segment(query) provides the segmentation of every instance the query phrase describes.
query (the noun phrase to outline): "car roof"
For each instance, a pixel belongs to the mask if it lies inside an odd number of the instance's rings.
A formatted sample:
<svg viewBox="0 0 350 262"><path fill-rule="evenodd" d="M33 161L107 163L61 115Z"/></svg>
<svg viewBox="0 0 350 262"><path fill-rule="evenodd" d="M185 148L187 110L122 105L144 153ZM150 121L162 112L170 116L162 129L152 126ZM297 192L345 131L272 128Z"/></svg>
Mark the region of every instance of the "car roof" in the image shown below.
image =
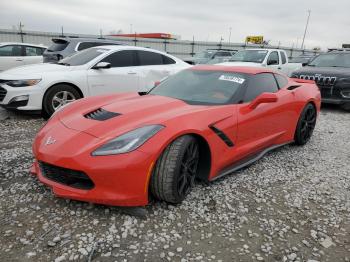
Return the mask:
<svg viewBox="0 0 350 262"><path fill-rule="evenodd" d="M251 75L262 73L275 73L275 72L269 69L257 67L253 67L235 66L231 66L213 65L199 65L189 68L190 70L207 71L219 71L236 73L240 73L253 74Z"/></svg>
<svg viewBox="0 0 350 262"><path fill-rule="evenodd" d="M47 48L46 46L38 44L25 43L19 42L2 42L1 41L0 46L9 45L19 45L30 46L43 48Z"/></svg>
<svg viewBox="0 0 350 262"><path fill-rule="evenodd" d="M172 56L164 52L157 50L149 48L135 46L119 45L102 45L104 46L100 46L92 47L93 48L101 49L116 50L140 50L156 52L158 53L165 54L169 56Z"/></svg>
<svg viewBox="0 0 350 262"><path fill-rule="evenodd" d="M99 42L111 42L122 43L118 41L117 40L101 38L90 38L72 37L55 37L57 38L52 38L52 41L57 40L63 40L69 42L76 42L74 43L83 42L92 42L90 41Z"/></svg>

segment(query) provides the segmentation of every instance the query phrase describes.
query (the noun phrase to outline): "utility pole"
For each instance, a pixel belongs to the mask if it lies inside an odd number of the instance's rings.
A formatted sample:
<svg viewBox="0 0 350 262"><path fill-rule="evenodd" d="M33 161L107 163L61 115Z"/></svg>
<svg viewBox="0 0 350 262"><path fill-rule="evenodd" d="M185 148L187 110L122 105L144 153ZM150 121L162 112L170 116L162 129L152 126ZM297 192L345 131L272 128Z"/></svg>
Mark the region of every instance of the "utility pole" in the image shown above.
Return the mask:
<svg viewBox="0 0 350 262"><path fill-rule="evenodd" d="M61 37L64 37L64 29L62 25L61 28Z"/></svg>
<svg viewBox="0 0 350 262"><path fill-rule="evenodd" d="M231 35L232 27L230 27L229 30L229 41L228 41L230 45L231 38Z"/></svg>
<svg viewBox="0 0 350 262"><path fill-rule="evenodd" d="M311 14L311 10L308 10L308 15L306 24L304 33L302 42L301 49L305 48L304 47L305 36L306 36L308 26L309 22L310 14Z"/></svg>
<svg viewBox="0 0 350 262"><path fill-rule="evenodd" d="M20 21L19 28L20 32L19 33L21 37L21 42L23 43L24 42L23 35L24 34L22 30L22 29L24 26Z"/></svg>

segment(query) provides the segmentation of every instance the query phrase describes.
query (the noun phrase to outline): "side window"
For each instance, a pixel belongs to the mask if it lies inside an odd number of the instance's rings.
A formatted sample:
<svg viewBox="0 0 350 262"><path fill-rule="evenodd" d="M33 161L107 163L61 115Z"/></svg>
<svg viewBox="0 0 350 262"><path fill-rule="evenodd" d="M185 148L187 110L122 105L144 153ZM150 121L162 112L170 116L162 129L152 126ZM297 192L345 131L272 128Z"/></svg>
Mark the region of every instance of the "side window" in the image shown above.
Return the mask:
<svg viewBox="0 0 350 262"><path fill-rule="evenodd" d="M267 61L267 65L274 65L279 64L279 56L277 51L273 51L269 56Z"/></svg>
<svg viewBox="0 0 350 262"><path fill-rule="evenodd" d="M25 56L41 56L43 52L43 49L41 48L29 46L25 46Z"/></svg>
<svg viewBox="0 0 350 262"><path fill-rule="evenodd" d="M153 65L162 65L163 63L163 59L161 54L153 52L147 51L137 51L138 55L139 63L140 66Z"/></svg>
<svg viewBox="0 0 350 262"><path fill-rule="evenodd" d="M9 46L4 46L0 47L0 56L22 56L22 46L16 45L7 45Z"/></svg>
<svg viewBox="0 0 350 262"><path fill-rule="evenodd" d="M131 50L125 50L123 51L118 51L111 54L106 57L102 60L99 62L107 62L111 64L111 67L122 67L135 66L136 64L136 55L135 51Z"/></svg>
<svg viewBox="0 0 350 262"><path fill-rule="evenodd" d="M161 55L163 60L163 64L175 64L176 62L171 58L167 56L163 55Z"/></svg>
<svg viewBox="0 0 350 262"><path fill-rule="evenodd" d="M278 87L276 81L274 77L271 73L261 73L263 74L259 74L252 76L247 85L243 101L245 102L249 102L255 99L256 97L265 92L270 92L274 93L278 91Z"/></svg>
<svg viewBox="0 0 350 262"><path fill-rule="evenodd" d="M280 53L282 62L282 64L286 64L287 61L285 53L281 51Z"/></svg>
<svg viewBox="0 0 350 262"><path fill-rule="evenodd" d="M79 51L90 48L96 46L96 43L92 42L81 42L83 43L79 43L77 50Z"/></svg>
<svg viewBox="0 0 350 262"><path fill-rule="evenodd" d="M231 56L231 53L229 52L223 51L219 51L221 52L217 52L215 56Z"/></svg>
<svg viewBox="0 0 350 262"><path fill-rule="evenodd" d="M287 78L281 75L277 74L275 74L275 77L277 81L279 88L281 88L285 87L288 83L288 82Z"/></svg>

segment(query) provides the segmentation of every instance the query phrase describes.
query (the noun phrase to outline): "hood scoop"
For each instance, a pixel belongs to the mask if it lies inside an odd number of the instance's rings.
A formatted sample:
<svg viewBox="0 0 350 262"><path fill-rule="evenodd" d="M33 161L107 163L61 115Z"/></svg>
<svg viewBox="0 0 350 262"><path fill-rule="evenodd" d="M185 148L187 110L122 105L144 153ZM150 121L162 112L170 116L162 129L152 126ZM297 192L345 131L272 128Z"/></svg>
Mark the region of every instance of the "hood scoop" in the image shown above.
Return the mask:
<svg viewBox="0 0 350 262"><path fill-rule="evenodd" d="M117 116L122 115L119 113L111 112L106 110L102 108L99 108L91 112L84 115L84 117L88 119L100 121L104 121Z"/></svg>

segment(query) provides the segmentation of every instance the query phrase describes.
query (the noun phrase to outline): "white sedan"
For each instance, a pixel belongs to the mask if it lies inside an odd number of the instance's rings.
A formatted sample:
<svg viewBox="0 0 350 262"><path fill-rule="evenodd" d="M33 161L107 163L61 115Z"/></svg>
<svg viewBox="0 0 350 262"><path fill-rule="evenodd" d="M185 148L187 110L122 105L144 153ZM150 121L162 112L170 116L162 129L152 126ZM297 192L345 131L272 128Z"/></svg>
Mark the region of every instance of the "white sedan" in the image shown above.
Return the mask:
<svg viewBox="0 0 350 262"><path fill-rule="evenodd" d="M165 53L147 48L128 46L104 46L102 47L96 47L85 50L62 60L57 64L44 64L32 65L20 67L0 73L0 105L8 109L13 109L31 111L41 111L45 117L49 116L62 106L79 98L98 95L134 91L138 92L147 91L154 86L155 82L190 66L181 60Z"/></svg>
<svg viewBox="0 0 350 262"><path fill-rule="evenodd" d="M46 49L46 47L41 45L37 45L24 43L0 43L0 71L2 71L15 67L31 64L42 63L43 61L43 53Z"/></svg>

